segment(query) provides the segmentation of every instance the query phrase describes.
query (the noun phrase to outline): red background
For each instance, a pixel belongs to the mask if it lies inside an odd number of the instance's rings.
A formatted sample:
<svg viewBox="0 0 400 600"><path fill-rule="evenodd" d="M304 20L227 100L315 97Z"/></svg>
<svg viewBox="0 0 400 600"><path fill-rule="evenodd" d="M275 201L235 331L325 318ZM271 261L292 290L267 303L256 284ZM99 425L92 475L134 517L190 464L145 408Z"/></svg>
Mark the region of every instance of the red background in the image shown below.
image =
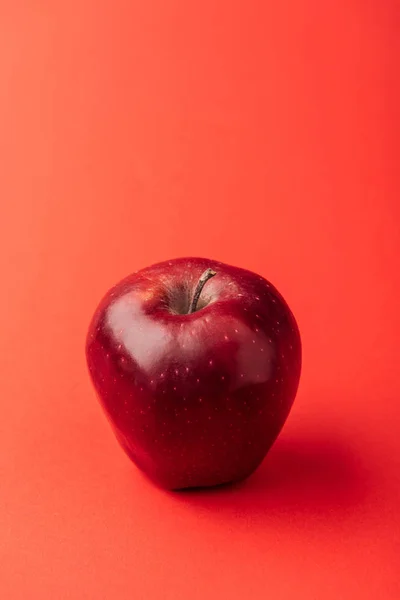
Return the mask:
<svg viewBox="0 0 400 600"><path fill-rule="evenodd" d="M3 599L240 599L393 600L399 598L400 503L399 352L399 111L399 4L376 0L190 1L1 1L0 6L0 282L0 592ZM182 255L205 255L263 273L282 291L298 319L304 343L304 370L299 394L289 421L263 466L246 484L232 490L179 495L160 492L143 478L120 450L101 411L85 370L84 339L89 319L102 293L123 275L153 262Z"/></svg>

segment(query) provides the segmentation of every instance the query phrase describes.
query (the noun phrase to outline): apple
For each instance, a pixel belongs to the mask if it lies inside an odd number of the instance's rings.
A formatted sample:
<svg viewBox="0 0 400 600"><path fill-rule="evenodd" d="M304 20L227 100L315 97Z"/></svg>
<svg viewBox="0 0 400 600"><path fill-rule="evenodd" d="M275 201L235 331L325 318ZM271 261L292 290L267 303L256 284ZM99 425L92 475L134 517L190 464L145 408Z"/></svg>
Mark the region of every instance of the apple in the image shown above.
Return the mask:
<svg viewBox="0 0 400 600"><path fill-rule="evenodd" d="M179 258L156 264L132 274L113 287L101 301L92 319L87 336L86 355L90 376L117 439L132 461L158 485L171 490L219 485L244 479L257 468L276 439L288 416L298 388L301 368L301 339L294 316L283 298L271 283L253 272L204 258Z"/></svg>

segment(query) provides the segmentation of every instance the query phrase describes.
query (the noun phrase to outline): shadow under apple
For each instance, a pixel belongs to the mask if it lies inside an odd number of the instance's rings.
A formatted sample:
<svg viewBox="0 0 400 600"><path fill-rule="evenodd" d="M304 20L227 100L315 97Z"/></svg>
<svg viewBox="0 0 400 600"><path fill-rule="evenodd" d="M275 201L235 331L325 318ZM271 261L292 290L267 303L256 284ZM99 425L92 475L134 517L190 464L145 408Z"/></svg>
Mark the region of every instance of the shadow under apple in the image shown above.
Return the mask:
<svg viewBox="0 0 400 600"><path fill-rule="evenodd" d="M360 459L349 443L339 437L333 432L296 434L292 432L278 438L262 464L252 476L239 483L211 489L190 490L172 493L177 500L189 505L210 511L239 513L250 515L259 514L324 515L345 515L363 501L368 491L368 477Z"/></svg>

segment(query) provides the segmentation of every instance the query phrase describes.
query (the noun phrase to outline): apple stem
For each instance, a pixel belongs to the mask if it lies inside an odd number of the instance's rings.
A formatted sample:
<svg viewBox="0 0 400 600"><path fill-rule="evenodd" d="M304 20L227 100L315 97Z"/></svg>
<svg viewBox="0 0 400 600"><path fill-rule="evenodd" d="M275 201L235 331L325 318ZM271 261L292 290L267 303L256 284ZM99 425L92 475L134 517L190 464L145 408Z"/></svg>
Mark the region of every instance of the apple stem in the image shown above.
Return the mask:
<svg viewBox="0 0 400 600"><path fill-rule="evenodd" d="M216 272L209 267L201 276L197 284L193 297L188 314L190 314L196 311L199 298L204 286L209 279L216 275Z"/></svg>

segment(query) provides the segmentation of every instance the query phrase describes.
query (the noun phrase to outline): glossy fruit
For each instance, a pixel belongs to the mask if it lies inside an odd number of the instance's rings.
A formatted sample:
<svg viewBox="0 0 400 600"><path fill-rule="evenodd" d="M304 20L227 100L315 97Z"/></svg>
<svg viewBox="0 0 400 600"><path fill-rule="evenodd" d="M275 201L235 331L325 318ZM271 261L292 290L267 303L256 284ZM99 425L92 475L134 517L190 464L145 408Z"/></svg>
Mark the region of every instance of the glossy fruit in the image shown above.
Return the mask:
<svg viewBox="0 0 400 600"><path fill-rule="evenodd" d="M86 354L92 380L118 440L135 464L161 486L170 489L211 486L243 479L256 469L277 437L288 415L297 391L301 367L301 343L297 324L286 302L273 286L262 277L246 270L203 258L181 258L153 265L129 276L108 292L95 312L87 337Z"/></svg>

